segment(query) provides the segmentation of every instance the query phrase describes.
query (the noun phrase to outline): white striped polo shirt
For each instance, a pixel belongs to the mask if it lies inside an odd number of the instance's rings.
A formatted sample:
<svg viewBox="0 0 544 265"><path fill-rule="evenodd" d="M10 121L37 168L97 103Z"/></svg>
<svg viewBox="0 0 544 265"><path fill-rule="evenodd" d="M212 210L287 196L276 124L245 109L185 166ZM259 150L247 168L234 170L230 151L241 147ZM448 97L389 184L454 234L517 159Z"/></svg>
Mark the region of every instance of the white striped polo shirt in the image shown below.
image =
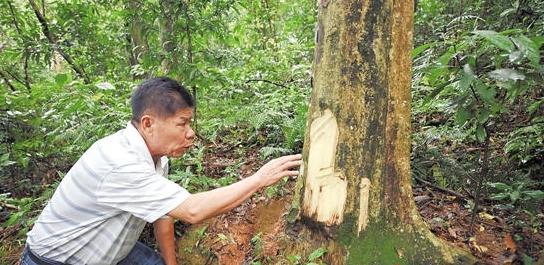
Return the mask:
<svg viewBox="0 0 544 265"><path fill-rule="evenodd" d="M135 244L144 227L146 222L152 222L165 215L179 205L190 195L188 191L166 178L168 171L168 158L162 157L155 166L144 140L134 126L129 122L127 127L94 143L73 166L63 179L31 230L28 234L27 244L35 254L61 262L71 264L116 264L128 254Z"/></svg>

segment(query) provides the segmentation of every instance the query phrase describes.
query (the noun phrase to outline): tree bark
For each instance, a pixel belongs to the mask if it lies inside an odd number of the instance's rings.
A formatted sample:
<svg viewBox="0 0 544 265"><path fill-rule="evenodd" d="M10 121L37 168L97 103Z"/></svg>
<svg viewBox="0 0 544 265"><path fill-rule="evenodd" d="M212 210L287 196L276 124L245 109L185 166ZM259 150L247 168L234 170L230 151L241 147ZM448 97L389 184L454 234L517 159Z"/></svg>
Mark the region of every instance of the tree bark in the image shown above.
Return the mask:
<svg viewBox="0 0 544 265"><path fill-rule="evenodd" d="M149 46L145 37L144 22L142 18L140 13L142 9L144 4L139 1L128 1L127 5L130 13L130 22L129 27L131 43L132 43L133 54L135 57L135 63L137 64L140 58L146 54L149 49Z"/></svg>
<svg viewBox="0 0 544 265"><path fill-rule="evenodd" d="M319 7L313 75L313 87L303 153L304 162L302 175L297 184L297 189L290 214L291 228L298 231L309 243L295 243L286 249L287 255L294 254L325 246L328 250L324 262L336 264L474 264L474 259L464 251L450 246L433 235L426 226L419 215L412 196L410 169L410 115L411 59L414 1L406 0L375 0L371 1L353 0L334 1L320 0Z"/></svg>
<svg viewBox="0 0 544 265"><path fill-rule="evenodd" d="M28 0L42 28L42 32L47 39L53 50L59 53L63 58L72 68L84 81L86 84L90 84L90 80L85 73L84 69L76 64L74 60L66 53L60 47L57 42L55 37L51 31L46 20L44 16L40 11L38 6L34 0Z"/></svg>

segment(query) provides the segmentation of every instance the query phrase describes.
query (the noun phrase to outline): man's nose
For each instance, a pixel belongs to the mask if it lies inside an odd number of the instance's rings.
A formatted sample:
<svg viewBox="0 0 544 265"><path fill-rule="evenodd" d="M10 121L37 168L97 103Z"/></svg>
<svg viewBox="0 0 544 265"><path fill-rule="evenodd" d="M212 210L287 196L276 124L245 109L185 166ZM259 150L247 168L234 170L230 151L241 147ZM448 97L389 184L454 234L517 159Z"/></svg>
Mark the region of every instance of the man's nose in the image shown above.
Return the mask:
<svg viewBox="0 0 544 265"><path fill-rule="evenodd" d="M189 129L186 135L186 138L189 139L193 140L195 137L195 133L194 131L190 126Z"/></svg>

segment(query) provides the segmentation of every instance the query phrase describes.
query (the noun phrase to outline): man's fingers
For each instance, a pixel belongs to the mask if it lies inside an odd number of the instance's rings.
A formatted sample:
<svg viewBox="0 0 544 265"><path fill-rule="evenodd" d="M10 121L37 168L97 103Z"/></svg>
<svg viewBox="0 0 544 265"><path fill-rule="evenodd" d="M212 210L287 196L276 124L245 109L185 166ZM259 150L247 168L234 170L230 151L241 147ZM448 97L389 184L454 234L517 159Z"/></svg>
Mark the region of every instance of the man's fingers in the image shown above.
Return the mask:
<svg viewBox="0 0 544 265"><path fill-rule="evenodd" d="M278 158L278 162L282 163L281 164L291 161L295 160L299 160L302 159L302 155L300 154L297 154L293 155L289 155Z"/></svg>
<svg viewBox="0 0 544 265"><path fill-rule="evenodd" d="M302 159L302 155L300 154L295 154L293 155L289 155L285 157L290 161L293 160L300 160Z"/></svg>
<svg viewBox="0 0 544 265"><path fill-rule="evenodd" d="M291 168L300 166L302 164L302 160L294 160L296 161L291 161L284 163L281 167L282 170L290 169Z"/></svg>
<svg viewBox="0 0 544 265"><path fill-rule="evenodd" d="M290 177L297 176L299 175L299 171L283 171L279 173L280 174L275 176L277 176L277 180L278 180L284 177Z"/></svg>
<svg viewBox="0 0 544 265"><path fill-rule="evenodd" d="M297 176L299 175L299 171L287 171L286 174L286 176Z"/></svg>

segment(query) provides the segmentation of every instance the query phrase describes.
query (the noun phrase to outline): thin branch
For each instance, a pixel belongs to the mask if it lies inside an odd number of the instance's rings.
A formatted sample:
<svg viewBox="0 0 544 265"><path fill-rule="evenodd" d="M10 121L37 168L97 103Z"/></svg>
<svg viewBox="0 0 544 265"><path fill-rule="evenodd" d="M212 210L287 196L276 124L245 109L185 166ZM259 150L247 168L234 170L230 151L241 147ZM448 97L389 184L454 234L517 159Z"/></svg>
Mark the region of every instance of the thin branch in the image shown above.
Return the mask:
<svg viewBox="0 0 544 265"><path fill-rule="evenodd" d="M418 177L414 176L414 180L415 179L425 185L436 189L441 191L455 196L462 199L467 199L467 196L452 190L438 186L429 182Z"/></svg>
<svg viewBox="0 0 544 265"><path fill-rule="evenodd" d="M12 16L13 23L19 35L22 35L22 31L21 31L18 23L16 17L15 11L11 3L11 1L7 1L8 3L9 8Z"/></svg>
<svg viewBox="0 0 544 265"><path fill-rule="evenodd" d="M0 75L6 84L11 90L15 92L16 90L16 89L11 83L5 74L4 71L0 70Z"/></svg>
<svg viewBox="0 0 544 265"><path fill-rule="evenodd" d="M89 78L86 75L83 69L76 64L70 56L63 51L57 43L54 36L50 30L47 22L44 16L39 10L38 6L34 0L28 0L37 18L41 25L42 29L42 33L43 33L54 50L59 53L78 75L83 79L86 84L89 84L90 82Z"/></svg>
<svg viewBox="0 0 544 265"><path fill-rule="evenodd" d="M470 233L473 234L473 227L475 220L476 214L478 210L480 204L481 198L480 198L483 185L487 178L488 173L489 169L490 143L490 138L489 131L486 124L484 124L484 128L486 135L484 146L484 152L483 156L482 165L479 176L480 178L476 188L475 198L474 206L472 211L470 227Z"/></svg>
<svg viewBox="0 0 544 265"><path fill-rule="evenodd" d="M246 84L252 82L264 82L275 85L280 87L287 88L288 88L288 87L282 84L267 80L261 79L250 79L245 81Z"/></svg>
<svg viewBox="0 0 544 265"><path fill-rule="evenodd" d="M24 51L25 55L23 68L24 70L25 75L25 79L24 86L28 89L26 90L31 90L30 81L30 79L28 73L28 64L29 54L28 48L26 44L24 44ZM23 34L18 23L16 13L11 3L11 1L8 1L8 5L12 16L13 23L17 31L21 38L23 38Z"/></svg>
<svg viewBox="0 0 544 265"><path fill-rule="evenodd" d="M24 85L24 82L16 75L8 70L2 70L2 71L4 75L8 75L13 79L19 83L23 85Z"/></svg>
<svg viewBox="0 0 544 265"><path fill-rule="evenodd" d="M24 70L24 76L25 86L29 91L31 90L30 79L28 71L28 63L30 55L27 52L25 55L23 68Z"/></svg>
<svg viewBox="0 0 544 265"><path fill-rule="evenodd" d="M14 210L20 210L20 208L18 206L3 202L0 202L0 207L6 208Z"/></svg>
<svg viewBox="0 0 544 265"><path fill-rule="evenodd" d="M191 65L193 62L193 55L192 40L192 36L191 32L190 23L191 20L189 16L189 0L187 0L185 4L183 5L182 3L183 11L184 9L185 23L185 30L187 38L187 46L188 44L187 51L188 61Z"/></svg>

